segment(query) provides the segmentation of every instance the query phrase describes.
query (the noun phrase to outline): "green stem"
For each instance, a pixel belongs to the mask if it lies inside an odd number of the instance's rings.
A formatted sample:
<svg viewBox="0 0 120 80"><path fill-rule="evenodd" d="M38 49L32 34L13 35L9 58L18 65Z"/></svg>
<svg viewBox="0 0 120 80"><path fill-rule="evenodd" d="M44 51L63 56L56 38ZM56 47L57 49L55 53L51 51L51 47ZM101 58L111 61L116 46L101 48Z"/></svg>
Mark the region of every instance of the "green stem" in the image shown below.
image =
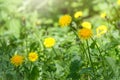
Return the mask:
<svg viewBox="0 0 120 80"><path fill-rule="evenodd" d="M43 52L45 48L42 42L43 42L40 35L39 34L40 30L36 28L38 27L35 27L34 29L35 33L36 31L35 35L36 39L38 39L40 47L40 48Z"/></svg>
<svg viewBox="0 0 120 80"><path fill-rule="evenodd" d="M72 31L73 31L75 35L79 40L80 44L79 42L79 46L81 49L80 45L84 45L83 44L80 40L78 35L72 26L70 27ZM86 53L84 46L83 47L83 48Z"/></svg>
<svg viewBox="0 0 120 80"><path fill-rule="evenodd" d="M88 41L89 40L86 40L88 51L89 58L91 65L92 66L94 75L95 75L95 72L92 59L89 46Z"/></svg>
<svg viewBox="0 0 120 80"><path fill-rule="evenodd" d="M32 70L32 62L30 62L30 74Z"/></svg>
<svg viewBox="0 0 120 80"><path fill-rule="evenodd" d="M79 40L80 43L78 43L81 50L79 51L83 50L82 56L83 55L86 56L87 59L84 60L87 60L88 58L88 56L85 48L83 43L81 42L79 37L75 30L77 29L74 29L72 26L70 27L72 31L73 31L75 35ZM81 57L85 58L83 56ZM82 49L81 47L82 44ZM84 53L85 53L85 54L84 55ZM88 64L88 63L87 62L87 64Z"/></svg>
<svg viewBox="0 0 120 80"><path fill-rule="evenodd" d="M90 38L94 41L92 42L95 42L96 48L97 46L98 51L100 54L101 60L102 58L102 63L104 72L103 73L106 71L106 67L104 61L104 57L103 59L102 53L100 49L96 43L96 41L92 38ZM104 74L104 80L106 78Z"/></svg>
<svg viewBox="0 0 120 80"><path fill-rule="evenodd" d="M57 53L53 47L52 48L52 49L54 52L57 57Z"/></svg>
<svg viewBox="0 0 120 80"><path fill-rule="evenodd" d="M28 53L28 47L27 49L28 45L28 41L27 38L28 34L26 30L25 32L25 44L23 44L25 47L25 54L27 57Z"/></svg>

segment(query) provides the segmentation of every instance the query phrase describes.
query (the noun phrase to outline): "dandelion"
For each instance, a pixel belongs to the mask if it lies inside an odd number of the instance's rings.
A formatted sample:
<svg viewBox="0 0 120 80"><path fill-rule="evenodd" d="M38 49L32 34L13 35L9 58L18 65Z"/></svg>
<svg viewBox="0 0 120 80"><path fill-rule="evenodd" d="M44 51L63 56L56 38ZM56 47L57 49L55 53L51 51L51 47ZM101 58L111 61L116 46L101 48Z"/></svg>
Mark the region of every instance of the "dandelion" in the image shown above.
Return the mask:
<svg viewBox="0 0 120 80"><path fill-rule="evenodd" d="M30 61L34 62L35 61L38 59L38 54L34 52L30 52L32 53L29 53L28 57Z"/></svg>
<svg viewBox="0 0 120 80"><path fill-rule="evenodd" d="M89 22L84 22L81 24L83 28L91 29L91 23Z"/></svg>
<svg viewBox="0 0 120 80"><path fill-rule="evenodd" d="M44 42L44 46L48 48L53 47L55 44L55 39L51 37L47 38L45 38Z"/></svg>
<svg viewBox="0 0 120 80"><path fill-rule="evenodd" d="M92 35L92 30L87 28L83 28L78 31L78 36L83 39L89 39Z"/></svg>
<svg viewBox="0 0 120 80"><path fill-rule="evenodd" d="M41 24L41 21L39 20L38 19L35 23L37 26Z"/></svg>
<svg viewBox="0 0 120 80"><path fill-rule="evenodd" d="M107 32L108 29L107 28L105 25L100 25L102 26L98 26L96 30L97 34L97 37L99 37Z"/></svg>
<svg viewBox="0 0 120 80"><path fill-rule="evenodd" d="M78 18L82 16L83 15L82 11L77 11L74 15L75 18Z"/></svg>
<svg viewBox="0 0 120 80"><path fill-rule="evenodd" d="M59 21L59 25L62 27L68 26L71 22L72 21L72 17L69 15L64 15L60 17Z"/></svg>
<svg viewBox="0 0 120 80"><path fill-rule="evenodd" d="M117 4L120 5L120 0L117 0Z"/></svg>
<svg viewBox="0 0 120 80"><path fill-rule="evenodd" d="M104 19L106 16L106 12L104 12L100 14L100 17Z"/></svg>
<svg viewBox="0 0 120 80"><path fill-rule="evenodd" d="M12 64L15 64L13 65L18 66L22 64L23 62L23 56L18 55L14 55L10 60Z"/></svg>

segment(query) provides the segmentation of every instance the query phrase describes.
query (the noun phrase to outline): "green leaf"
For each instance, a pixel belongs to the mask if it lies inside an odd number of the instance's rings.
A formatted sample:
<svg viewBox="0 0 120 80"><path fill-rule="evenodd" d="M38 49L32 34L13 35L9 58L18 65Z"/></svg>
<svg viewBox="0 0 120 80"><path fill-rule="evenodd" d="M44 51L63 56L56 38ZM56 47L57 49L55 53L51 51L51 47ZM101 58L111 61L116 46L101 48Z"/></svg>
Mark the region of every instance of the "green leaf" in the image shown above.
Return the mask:
<svg viewBox="0 0 120 80"><path fill-rule="evenodd" d="M80 74L78 73L80 69L81 65L81 61L77 59L76 59L72 61L70 67L70 75L69 73L68 78L72 78L74 80L78 80L80 78Z"/></svg>
<svg viewBox="0 0 120 80"><path fill-rule="evenodd" d="M17 39L20 35L20 24L18 20L14 19L10 21L9 24L9 28L8 26L9 30L9 33L16 37Z"/></svg>
<svg viewBox="0 0 120 80"><path fill-rule="evenodd" d="M37 66L34 66L32 70L30 75L30 79L28 80L38 80L39 74L39 70Z"/></svg>
<svg viewBox="0 0 120 80"><path fill-rule="evenodd" d="M91 43L90 48L94 49L95 47L96 41L95 41Z"/></svg>
<svg viewBox="0 0 120 80"><path fill-rule="evenodd" d="M114 63L116 63L115 59L114 59L111 57L106 57L106 59L111 69L116 77L120 76L119 75L119 66L116 66L118 65Z"/></svg>

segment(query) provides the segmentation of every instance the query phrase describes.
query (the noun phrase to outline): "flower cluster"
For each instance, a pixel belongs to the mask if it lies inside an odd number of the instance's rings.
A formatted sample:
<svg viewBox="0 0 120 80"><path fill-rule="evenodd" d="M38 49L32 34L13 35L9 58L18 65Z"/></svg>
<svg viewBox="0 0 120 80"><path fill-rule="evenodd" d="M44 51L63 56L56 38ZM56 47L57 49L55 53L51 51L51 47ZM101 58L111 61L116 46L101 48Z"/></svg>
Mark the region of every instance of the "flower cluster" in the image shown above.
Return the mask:
<svg viewBox="0 0 120 80"><path fill-rule="evenodd" d="M82 29L79 29L78 32L78 36L82 39L90 39L88 38L92 37L93 33L92 30L92 24L91 23L87 21L84 21L81 23ZM62 15L64 16L60 17L59 22L60 26L63 26L61 27L66 26L70 25L71 21L72 23L72 17L69 15ZM108 30L106 26L102 25L96 28L96 33L97 37L99 37L107 32L107 30ZM76 19L83 16L83 12L81 11L77 11L76 13L75 11L74 18L76 18ZM54 40L45 40L44 43L45 46L48 47L54 43ZM100 14L100 17L105 19L107 15L106 12L104 12Z"/></svg>
<svg viewBox="0 0 120 80"><path fill-rule="evenodd" d="M32 80L37 80L37 76L40 79L47 80L47 76L49 79L51 76L59 80L68 80L66 79L80 80L97 79L108 80L109 76L109 74L112 75L111 72L112 71L108 72L111 67L111 63L108 67L110 60L114 57L115 57L114 62L119 60L119 58L115 56L118 54L112 54L117 52L119 52L119 44L114 46L114 44L112 47L111 42L112 42L116 44L118 39L119 39L119 31L109 31L107 30L118 28L120 25L119 15L119 11L116 10L118 9L119 10L120 4L120 0L117 0L117 2L118 6L112 5L111 11L113 7L113 11L110 15L110 11L106 10L102 11L99 11L99 6L101 6L101 4L96 7L98 8L91 7L92 11L86 8L84 8L81 10L76 11L76 9L75 9L69 13L71 14L65 14L61 16L60 17L57 23L52 20L54 19L50 19L46 22L42 21L45 24L41 25L41 20L37 19L36 18L34 24L29 27L30 28L26 27L21 31L25 31L27 30L27 32L20 34L20 38L15 38L23 42L18 44L18 47L13 50L24 52L24 54L20 54L16 53L10 57L9 62L11 63L10 68L12 64L13 66L11 67L17 71L14 73L18 73L18 77L23 77L22 79L28 79L30 75L34 77L30 77ZM78 65L76 66L78 66L74 72L71 72L72 66L74 69L74 64L78 64L81 63L82 61L82 66ZM30 23L32 22L31 18L26 20L24 16L21 21L27 23L30 21ZM59 78L59 74L61 74L61 72L68 73L64 75L62 75L61 79L58 79ZM70 11L65 9L61 10L62 13ZM76 3L72 4L69 4L76 8L78 8L78 6L74 6L72 5L76 5ZM90 68L89 73L83 70ZM25 47L25 50L20 50L23 48L18 48L22 46ZM105 7L111 4L104 4ZM78 79L75 79L77 78L71 75L74 75L78 77ZM61 68L61 70L57 70L57 68ZM116 35L117 34L116 38L112 35ZM24 36L21 40L21 35ZM28 41L26 45L25 39L26 40ZM27 78L24 78L24 73L26 77ZM101 7L100 10L104 10ZM75 11L76 12L72 14L73 11ZM108 35L107 32L111 32ZM58 78L54 77L54 75L58 77ZM89 75L92 73L93 76ZM58 33L53 33L55 32L60 32ZM115 50L113 51L111 53L111 50ZM44 29L42 26L45 26ZM94 65L94 64L98 64L99 65ZM45 19L43 18L43 20L47 20ZM51 26L55 26L55 28L53 27ZM28 30L31 29L30 32ZM63 65L67 63L67 65ZM78 73L82 73L81 75ZM55 36L56 38L52 37ZM97 4L96 1L95 4ZM47 27L50 26L50 28ZM65 28L65 30L62 29ZM116 71L118 71L117 68ZM67 4L69 3L64 3ZM37 27L32 27L35 26ZM61 27L56 27L59 26ZM34 39L35 41L32 40ZM57 72L58 74L55 73Z"/></svg>
<svg viewBox="0 0 120 80"><path fill-rule="evenodd" d="M12 64L14 64L16 66L20 66L24 61L24 57L20 55L17 54L17 55L12 56L11 60L10 58ZM50 48L54 46L55 44L55 39L51 37L47 37L49 38L45 38L43 44L44 42L44 46L47 48ZM28 55L28 60L32 62L36 62L34 61L38 60L38 56L39 58L38 53L34 52L30 52Z"/></svg>
<svg viewBox="0 0 120 80"><path fill-rule="evenodd" d="M11 63L16 66L16 67L21 65L25 60L24 57L25 59L25 57L18 54L15 55L10 58ZM28 55L29 62L30 61L32 61L33 62L37 60L38 58L38 54L34 52L30 52Z"/></svg>

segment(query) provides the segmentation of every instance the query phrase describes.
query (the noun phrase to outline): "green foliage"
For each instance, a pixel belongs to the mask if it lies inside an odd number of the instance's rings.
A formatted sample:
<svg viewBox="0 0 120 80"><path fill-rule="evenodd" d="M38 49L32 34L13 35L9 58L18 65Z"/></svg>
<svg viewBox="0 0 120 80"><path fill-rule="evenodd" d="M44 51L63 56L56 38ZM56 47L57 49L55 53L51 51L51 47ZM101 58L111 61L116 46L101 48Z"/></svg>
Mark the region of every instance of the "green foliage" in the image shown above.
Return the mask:
<svg viewBox="0 0 120 80"><path fill-rule="evenodd" d="M29 76L30 77L29 80L37 80L39 76L39 70L37 66L34 66Z"/></svg>
<svg viewBox="0 0 120 80"><path fill-rule="evenodd" d="M120 80L120 40L120 5L117 4L117 0L60 0L6 0L0 0L0 80ZM82 29L81 23L86 20L92 24L93 37L87 40L88 42L79 38L77 33L78 29ZM70 14L72 18L72 22L68 27L61 28L58 22L60 16L65 14ZM24 56L24 62L20 65L16 67L16 66L11 63L11 57L16 54ZM51 48L46 48L44 45L44 39L48 37L53 37L56 41L55 45ZM104 34L99 37L97 35L96 28L101 25L105 25L108 27L108 31ZM38 54L38 58L35 62L31 62L28 57L30 52L35 52ZM77 19L74 18L74 13L77 11L83 11L83 16ZM102 12L106 12L105 18L101 18L100 15Z"/></svg>

